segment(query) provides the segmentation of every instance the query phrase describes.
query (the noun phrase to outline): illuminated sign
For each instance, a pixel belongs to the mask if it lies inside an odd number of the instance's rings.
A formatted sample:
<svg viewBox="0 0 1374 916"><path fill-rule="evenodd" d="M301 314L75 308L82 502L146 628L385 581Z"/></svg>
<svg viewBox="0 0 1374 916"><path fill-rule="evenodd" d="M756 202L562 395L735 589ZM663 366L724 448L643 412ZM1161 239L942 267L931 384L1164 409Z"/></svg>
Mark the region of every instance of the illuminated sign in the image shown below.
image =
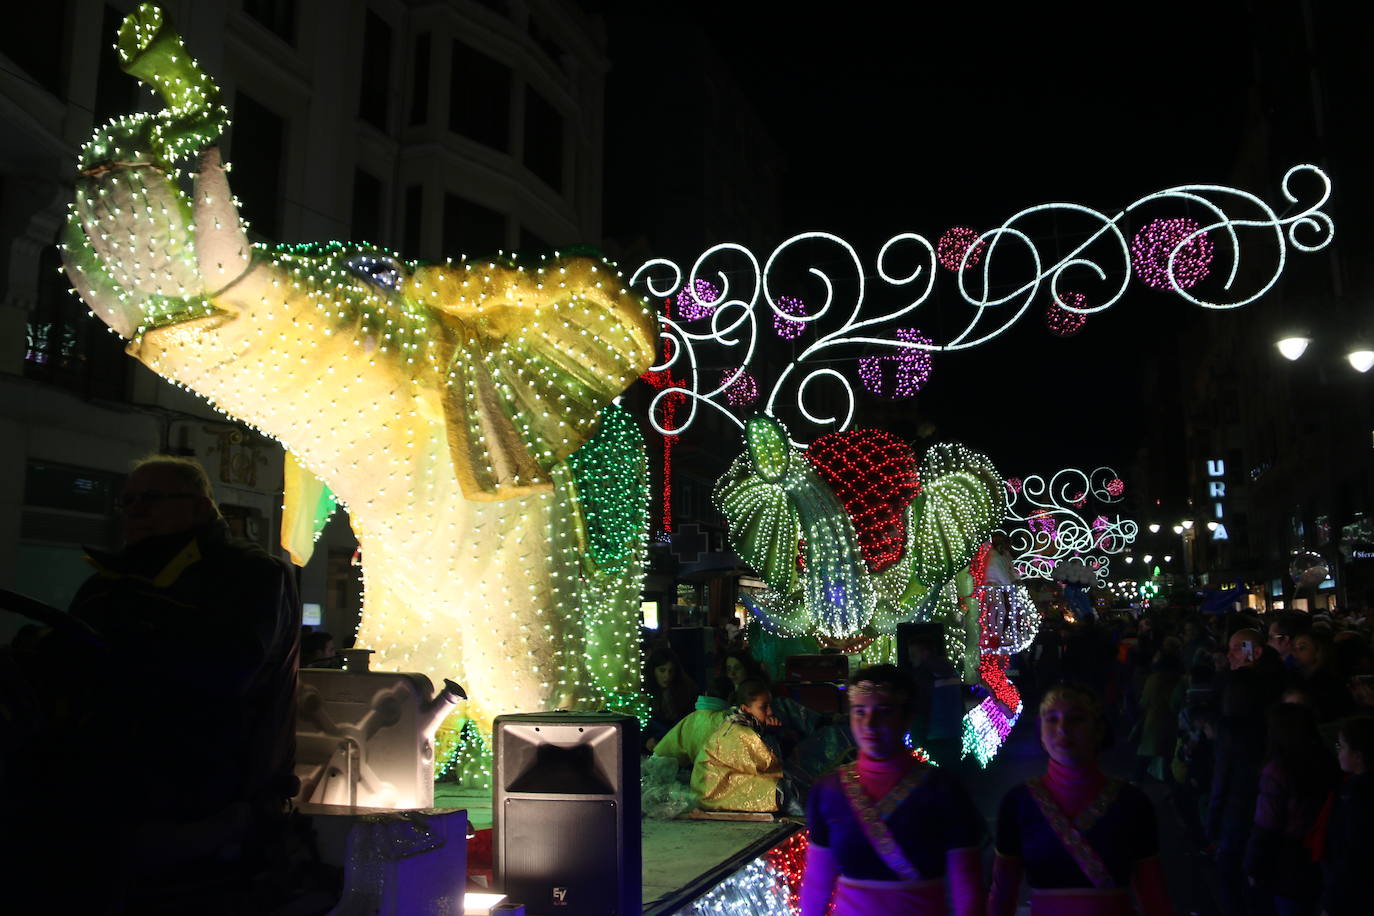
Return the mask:
<svg viewBox="0 0 1374 916"><path fill-rule="evenodd" d="M1217 541L1228 540L1229 536L1224 521L1225 515L1224 500L1226 496L1225 467L1224 459L1207 459L1208 489L1208 497L1212 500L1214 528L1209 524L1212 529L1212 540Z"/></svg>

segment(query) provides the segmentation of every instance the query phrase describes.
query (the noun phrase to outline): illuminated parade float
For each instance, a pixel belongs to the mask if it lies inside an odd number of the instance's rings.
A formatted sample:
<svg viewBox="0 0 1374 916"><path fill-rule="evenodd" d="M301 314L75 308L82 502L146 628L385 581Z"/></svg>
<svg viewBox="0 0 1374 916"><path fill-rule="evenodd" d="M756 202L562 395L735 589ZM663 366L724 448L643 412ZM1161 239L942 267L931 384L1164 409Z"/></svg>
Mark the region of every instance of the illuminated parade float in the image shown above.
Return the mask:
<svg viewBox="0 0 1374 916"><path fill-rule="evenodd" d="M685 269L669 259L648 260L628 280L601 258L579 254L419 263L362 243L250 244L216 145L229 120L214 82L198 69L156 8L142 6L122 24L117 49L124 68L160 94L166 109L109 122L86 145L61 254L74 287L88 306L151 370L282 443L288 453L283 543L302 564L335 502L345 508L361 549L365 594L357 645L375 651L372 667L460 681L472 699L459 701L428 754L442 756L462 739L479 769L498 714L612 709L642 716L638 622L650 504L645 446L636 417L615 402L642 375L653 387L646 422L669 440L688 433L704 410L726 419L741 435L721 447L738 456L715 489L734 547L768 587L750 606L760 628L884 661L895 658L895 627L906 622L944 622L951 657L987 695L966 717L964 749L985 765L1021 709L1005 661L1034 637L1034 607L986 544L1010 508L1018 525L1056 512L1060 550L1070 525L1059 504L1026 514L987 459L956 444L935 445L919 458L892 433L852 427L858 389L886 398L914 395L931 372L933 355L971 349L998 336L1034 309L1064 335L1123 298L1133 276L1205 309L1236 309L1262 296L1280 276L1289 250L1315 251L1331 241L1327 177L1309 165L1284 175L1285 216L1246 191L1193 185L1153 193L1112 214L1068 203L1028 208L991 230L950 229L935 244L915 232L894 236L869 260L838 236L818 231L791 237L761 258L741 244L714 245ZM783 829L728 870L674 898L682 912L786 913L795 907L802 841ZM940 338L913 321L943 275L941 308L968 310L955 332ZM1049 544L1032 527L1011 529L1016 573L1042 574ZM1037 220L1049 214L1082 230L1072 250L1050 254L1036 241ZM1083 522L1088 553L1130 542L1133 522ZM1254 238L1262 251L1244 275L1252 285L1237 290L1242 241ZM1199 282L1221 274L1227 298L1200 298ZM812 284L804 294L783 284L798 273ZM645 302L671 300L675 307L660 317ZM1200 223L1169 215L1184 204Z"/></svg>

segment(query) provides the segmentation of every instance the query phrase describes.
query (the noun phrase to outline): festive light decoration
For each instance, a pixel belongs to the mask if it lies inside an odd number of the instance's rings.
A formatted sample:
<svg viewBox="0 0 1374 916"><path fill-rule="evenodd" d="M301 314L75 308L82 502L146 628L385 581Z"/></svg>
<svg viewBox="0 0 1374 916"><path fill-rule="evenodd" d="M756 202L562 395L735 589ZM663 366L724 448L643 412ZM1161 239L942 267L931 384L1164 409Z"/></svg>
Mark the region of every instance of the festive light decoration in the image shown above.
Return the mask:
<svg viewBox="0 0 1374 916"><path fill-rule="evenodd" d="M672 452L679 439L675 436L664 436L662 441L663 453L660 493L660 522L658 532L659 540L669 541L674 527L673 514L673 471ZM686 396L675 392L659 402L658 407L666 424L671 428L675 416L686 400ZM676 386L681 383L665 371L659 372L649 371L640 377L652 387L659 389ZM671 340L664 343L671 346Z"/></svg>
<svg viewBox="0 0 1374 916"><path fill-rule="evenodd" d="M773 318L774 333L781 339L789 341L797 340L805 331L808 322L796 319L807 315L806 304L796 297L782 296L777 299L777 310Z"/></svg>
<svg viewBox="0 0 1374 916"><path fill-rule="evenodd" d="M755 378L742 368L722 370L722 384L725 388L728 402L732 407L743 407L753 403L759 398L758 384Z"/></svg>
<svg viewBox="0 0 1374 916"><path fill-rule="evenodd" d="M961 743L963 756L972 755L981 767L987 767L1011 732L1024 707L1018 702L1009 715L992 696L985 698L964 717Z"/></svg>
<svg viewBox="0 0 1374 916"><path fill-rule="evenodd" d="M1148 285L1158 289L1188 290L1209 275L1215 246L1204 229L1191 218L1156 219L1142 228L1133 239L1131 245L1132 262L1137 276Z"/></svg>
<svg viewBox="0 0 1374 916"><path fill-rule="evenodd" d="M690 288L685 286L678 292L674 300L677 307L677 313L683 320L694 321L709 317L715 312L720 292L715 286L705 279L696 279Z"/></svg>
<svg viewBox="0 0 1374 916"><path fill-rule="evenodd" d="M807 833L801 832L790 837L782 843L750 862L712 888L704 895L677 911L686 916L795 916L799 911L799 896L809 838Z"/></svg>
<svg viewBox="0 0 1374 916"><path fill-rule="evenodd" d="M978 264L985 248L985 244L976 231L966 227L953 227L945 232L938 241L936 250L939 263L948 270L955 271L965 270Z"/></svg>
<svg viewBox="0 0 1374 916"><path fill-rule="evenodd" d="M864 429L827 434L813 442L805 454L817 472L841 501L855 530L868 572L875 573L890 567L901 558L907 540L906 509L921 491L914 455L905 443L890 433Z"/></svg>
<svg viewBox="0 0 1374 916"><path fill-rule="evenodd" d="M932 360L930 351L926 349L908 349L896 354L880 356L868 356L858 359L858 370L861 382L870 393L883 397L898 399L913 397L927 381L931 372ZM922 346L930 345L933 341L921 335L919 330L902 328L895 331L898 340ZM894 364L893 378L890 385L884 385L884 364Z"/></svg>
<svg viewBox="0 0 1374 916"><path fill-rule="evenodd" d="M715 504L728 523L731 546L769 585L765 591L742 600L770 634L803 635L850 646L856 638L887 640L878 655L891 655L890 635L903 620L928 619L949 612L940 595L961 574L967 579L967 565L999 520L1001 481L987 459L953 444L934 445L926 454L919 474L904 469L905 447L883 433L842 434L817 440L815 454L803 458L790 443L784 428L771 418L755 417L747 426L748 453L736 459L714 489ZM862 487L867 468L889 475L892 491ZM962 590L973 610L967 629L976 656L976 609L971 584ZM855 520L863 530L888 533L865 537L875 568L864 558ZM899 553L894 557L892 535L901 514L906 534ZM956 657L961 657L970 641L961 639ZM925 492L912 501L923 482ZM965 665L973 672L972 656Z"/></svg>
<svg viewBox="0 0 1374 916"><path fill-rule="evenodd" d="M287 537L309 531L327 492L345 506L363 552L364 608L356 642L375 650L374 665L460 680L474 697L458 711L484 736L495 713L560 708L645 708L639 695L638 608L643 566L647 470L637 426L611 401L652 364L657 334L654 314L607 262L590 256L558 256L528 262L509 257L420 265L371 247L336 243L250 247L214 142L228 119L213 83L197 68L160 12L145 3L122 23L117 47L125 69L162 93L166 111L117 119L99 130L86 148L61 252L73 284L96 316L130 341L129 352L152 369L288 448L285 516L307 520L282 527ZM463 737L460 717L438 739L481 760L481 741ZM182 193L177 162L198 150L193 197ZM298 557L310 552L308 535L290 546Z"/></svg>
<svg viewBox="0 0 1374 916"><path fill-rule="evenodd" d="M1090 524L1079 511L1091 500L1108 505L1118 503L1126 485L1111 468L1099 467L1089 472L1068 468L1056 472L1048 482L1038 474L1023 478L1021 489L1004 488L1007 524L1002 530L1009 538L1015 559L1013 565L1019 576L1051 578L1057 564L1068 558L1081 558L1096 571L1099 585L1106 585L1110 571L1110 556L1122 553L1138 537L1139 527L1134 520L1097 513Z"/></svg>
<svg viewBox="0 0 1374 916"><path fill-rule="evenodd" d="M981 609L980 628L987 638L981 647L984 653L1012 655L1029 648L1039 630L1040 614L1027 588L1018 583L1007 585L981 585L975 593ZM1000 696L1005 705L1013 706Z"/></svg>
<svg viewBox="0 0 1374 916"><path fill-rule="evenodd" d="M1086 324L1087 316L1080 311L1086 304L1086 297L1077 292L1061 292L1057 300L1050 303L1046 311L1046 324L1050 331L1060 337L1070 337L1077 333Z"/></svg>
<svg viewBox="0 0 1374 916"><path fill-rule="evenodd" d="M793 319L774 290L799 288L795 278L823 287L823 298L807 300L808 343L782 368L764 402L763 414L799 414L792 431L811 430L798 445L824 432L849 428L856 408L853 386L832 364L877 346L928 352L971 349L1004 333L1038 302L1068 308L1068 289L1080 275L1104 291L1079 313L1092 316L1123 299L1133 272L1132 252L1121 227L1139 211L1165 202L1182 202L1209 215L1202 229L1213 246L1212 263L1224 261L1225 271L1216 296L1200 299L1170 273L1194 262L1175 253L1201 247L1197 237L1184 236L1181 247L1163 249L1166 286L1194 306L1229 310L1253 302L1274 286L1286 265L1290 247L1299 252L1318 251L1330 243L1335 228L1324 208L1331 190L1327 176L1311 164L1289 168L1282 181L1283 217L1261 199L1241 190L1212 185L1184 185L1144 196L1113 214L1074 204L1046 204L1021 210L979 237L970 252L982 245L977 269L955 271L950 300L968 305L967 320L945 321L950 335L926 344L902 340L886 331L931 300L939 262L936 246L918 233L900 233L883 244L868 263L845 240L826 232L793 235L761 258L744 245L726 242L705 249L687 269L668 258L652 258L634 270L630 283L656 298L673 297L705 280L719 294L709 302L710 326L698 327L693 316L662 320L662 334L678 343L655 370L671 368L683 378L681 385L660 389L650 402L649 421L660 424L658 404L672 393L688 397L688 410L671 431L659 425L659 432L678 436L690 429L700 408L714 409L742 428L745 421L729 406L723 386L710 387L701 366L740 365L752 371L761 328L778 316ZM1082 239L1064 252L1041 246L1030 231L1052 216L1060 226L1056 237ZM1238 272L1243 244L1259 236L1261 252L1248 258L1245 278ZM896 296L895 306L869 304L871 290ZM834 389L828 399L815 397L822 384ZM728 354L720 358L707 352L716 348ZM705 298L688 293L688 302Z"/></svg>

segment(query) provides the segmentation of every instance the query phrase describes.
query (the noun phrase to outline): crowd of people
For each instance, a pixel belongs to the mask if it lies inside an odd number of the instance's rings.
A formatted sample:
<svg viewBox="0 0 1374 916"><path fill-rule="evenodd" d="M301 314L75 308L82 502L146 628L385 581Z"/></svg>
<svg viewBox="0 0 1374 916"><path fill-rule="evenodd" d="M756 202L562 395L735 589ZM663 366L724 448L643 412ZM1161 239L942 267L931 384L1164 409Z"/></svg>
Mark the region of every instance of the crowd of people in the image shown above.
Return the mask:
<svg viewBox="0 0 1374 916"><path fill-rule="evenodd" d="M1202 876L1222 914L1348 914L1365 911L1359 868L1374 852L1374 789L1364 771L1374 759L1374 650L1367 618L1360 614L1205 614L1173 608L1139 614L1122 612L1079 623L1047 621L1036 641L1013 665L1047 757L1045 772L1006 793L991 831L958 782L958 744L949 740L961 690L937 639L916 639L903 666L864 667L848 680L848 715L819 716L786 697L772 696L767 674L746 650L730 652L700 697L670 651L659 650L648 672L656 710L645 751L676 759L703 809L806 812L810 839L802 916L877 912L1013 914L1027 887L1032 914L1174 913L1160 859L1155 798L1163 800L1203 854ZM816 731L827 729L843 737L823 745L833 756L819 778L807 778L795 755ZM1103 769L1101 754L1119 740L1135 754L1116 776ZM981 848L995 853L985 883Z"/></svg>

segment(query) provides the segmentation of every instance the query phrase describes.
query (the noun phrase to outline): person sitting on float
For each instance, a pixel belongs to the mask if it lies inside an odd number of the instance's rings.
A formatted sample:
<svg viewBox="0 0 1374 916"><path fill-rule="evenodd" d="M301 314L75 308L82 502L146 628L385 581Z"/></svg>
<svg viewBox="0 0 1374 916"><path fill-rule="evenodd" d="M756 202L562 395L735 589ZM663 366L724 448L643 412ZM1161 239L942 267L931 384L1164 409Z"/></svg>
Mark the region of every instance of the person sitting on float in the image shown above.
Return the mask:
<svg viewBox="0 0 1374 916"><path fill-rule="evenodd" d="M1048 690L1040 705L1040 739L1049 757L1047 772L1011 789L1002 800L997 821L996 852L987 909L988 916L1011 916L1017 909L1021 881L1024 874L1031 888L1030 911L1033 916L1126 916L1137 912L1132 903L1132 890L1144 916L1172 916L1175 911L1170 903L1160 863L1156 821L1152 803L1140 789L1102 772L1098 757L1108 742L1109 733L1101 702L1086 688L1061 684Z"/></svg>
<svg viewBox="0 0 1374 916"><path fill-rule="evenodd" d="M779 723L772 713L770 691L766 682L755 680L744 680L732 695L735 705L724 722L707 739L694 761L691 785L702 809L724 811L771 812L779 810L778 787L783 774L781 760L760 732L766 727L777 727Z"/></svg>
<svg viewBox="0 0 1374 916"><path fill-rule="evenodd" d="M976 916L982 912L983 896L979 852L986 835L985 823L962 785L951 772L918 759L904 742L915 686L912 675L892 664L861 668L850 680L848 690L850 724L860 752L857 761L823 777L812 789L808 801L809 846L801 895L801 916L857 916L874 913L909 914L913 916Z"/></svg>
<svg viewBox="0 0 1374 916"><path fill-rule="evenodd" d="M706 693L697 697L695 710L672 727L653 747L654 756L675 758L680 768L690 768L707 741L729 716L730 700L735 688L733 683L726 677L717 677L711 680Z"/></svg>

